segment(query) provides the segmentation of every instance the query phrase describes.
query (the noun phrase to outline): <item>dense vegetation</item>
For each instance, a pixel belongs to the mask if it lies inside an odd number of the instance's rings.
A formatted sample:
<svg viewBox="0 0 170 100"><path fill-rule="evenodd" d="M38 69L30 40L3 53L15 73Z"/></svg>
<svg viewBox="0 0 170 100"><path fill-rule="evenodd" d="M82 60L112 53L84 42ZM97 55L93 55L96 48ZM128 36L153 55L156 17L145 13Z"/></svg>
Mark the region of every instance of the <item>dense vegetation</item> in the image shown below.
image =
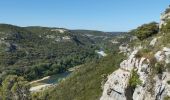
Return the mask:
<svg viewBox="0 0 170 100"><path fill-rule="evenodd" d="M69 77L56 86L56 87L33 95L33 99L38 100L36 99L54 100L97 100L100 98L102 91L102 87L101 87L105 82L107 79L107 75L111 74L111 73L119 67L119 64L122 60L123 56L119 54L118 55L116 51L114 52L108 56L99 60L95 60L92 62L84 65L76 72L75 72Z"/></svg>
<svg viewBox="0 0 170 100"><path fill-rule="evenodd" d="M79 65L92 60L93 59L98 59L98 55L94 52L100 48L95 39L91 39L91 38L80 33L64 29L62 29L66 31L62 32L57 31L58 29L59 28L37 27L21 27L10 25L5 24L1 24L0 27L0 73L1 71L0 79L3 80L7 75L12 74L20 76L22 76L28 80L31 80L58 73L63 73L61 72L67 71L67 69L74 66ZM103 32L102 35L104 34Z"/></svg>
<svg viewBox="0 0 170 100"><path fill-rule="evenodd" d="M29 88L30 90L30 86L29 84L23 77L19 77L15 75L11 75L7 76L5 80L3 82L1 87L0 88L0 99L3 100L27 100L31 99L30 93Z"/></svg>
<svg viewBox="0 0 170 100"><path fill-rule="evenodd" d="M166 33L169 32L170 32L170 20L167 20L166 25L163 25L161 31Z"/></svg>
<svg viewBox="0 0 170 100"><path fill-rule="evenodd" d="M29 85L25 79L29 81L53 74L62 73L66 71L71 67L83 64L78 71L73 73L70 77L63 81L54 89L50 89L42 93L36 94L33 95L33 99L46 99L44 98L53 99L65 100L74 99L98 99L102 91L101 84L104 84L107 75L114 71L119 65L118 65L122 59L122 55L117 54L119 45L129 39L125 39L123 38L117 39L117 37L113 38L115 35L111 34L98 31L74 30L61 29L65 31L60 33L58 28L38 27L21 27L10 25L4 24L0 24L0 67L1 91L1 98L9 99L14 98L13 95L17 95L16 97L20 99L32 99L26 97L30 97L29 91ZM99 50L100 49L104 49L109 56L99 59L99 58L95 50ZM27 96L23 97L23 93L19 93L22 91L28 92ZM120 42L117 44L113 44L111 41L112 39ZM8 85L10 85L10 88L6 89ZM15 75L13 76L7 76L9 75ZM27 90L21 90L25 88ZM113 59L116 57L118 59ZM6 97L9 96L9 98Z"/></svg>
<svg viewBox="0 0 170 100"><path fill-rule="evenodd" d="M153 35L158 33L159 29L158 24L155 22L151 22L153 23L145 24L141 26L136 29L135 29L130 32L136 36L141 40L145 39Z"/></svg>

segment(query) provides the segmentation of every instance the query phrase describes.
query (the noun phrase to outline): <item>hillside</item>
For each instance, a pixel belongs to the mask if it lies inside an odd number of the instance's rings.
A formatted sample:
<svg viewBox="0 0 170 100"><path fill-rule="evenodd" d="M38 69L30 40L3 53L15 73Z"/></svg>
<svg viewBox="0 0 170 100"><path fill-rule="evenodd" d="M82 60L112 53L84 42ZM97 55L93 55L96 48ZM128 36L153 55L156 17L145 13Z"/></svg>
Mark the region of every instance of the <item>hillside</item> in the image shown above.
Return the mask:
<svg viewBox="0 0 170 100"><path fill-rule="evenodd" d="M67 29L56 28L44 27L35 26L27 27L21 27L12 25L4 24L0 24L0 69L1 73L0 78L2 80L8 75L12 74L20 76L24 76L27 80L32 80L40 78L44 76L46 76L65 72L69 68L78 65L82 64L91 60L92 59L98 59L98 56L95 51L99 49L98 43L87 36L83 36L85 35L78 33L76 33Z"/></svg>
<svg viewBox="0 0 170 100"><path fill-rule="evenodd" d="M56 86L55 88L53 87L41 92L35 93L33 95L33 99L42 99L59 100L92 100L99 99L101 94L102 94L102 83L104 86L104 84L107 79L107 75L111 74L111 72L112 72L118 68L119 64L122 60L124 57L124 55L122 54L116 53L119 52L119 45L123 44L130 41L131 40L127 38L131 38L133 37L129 34L124 34L116 36L107 42L107 43L106 47L110 49L108 51L107 49L108 56L105 57L100 59L94 60L93 60L90 62L86 63L77 70L70 75L72 76L70 76ZM113 41L117 41L113 43L112 44Z"/></svg>
<svg viewBox="0 0 170 100"><path fill-rule="evenodd" d="M75 72L69 77L64 80L59 84L57 86L53 87L41 92L33 94L33 99L60 100L120 100L170 100L170 67L169 69L170 63L170 41L169 43L170 37L170 8L167 8L165 12L161 16L161 22L159 23L152 22L147 24L142 25L127 34L123 35L119 35L111 39L110 42L116 46L113 47L118 49L112 49L112 52L109 52L109 56L103 58L86 64L82 67L76 72Z"/></svg>
<svg viewBox="0 0 170 100"><path fill-rule="evenodd" d="M0 99L9 100L83 100L170 100L170 7L168 7L161 15L160 23L154 22L146 23L127 33L125 32L106 32L90 30L72 30L61 28L35 26L25 27L21 27L13 25L4 24L0 24L0 77L1 81L0 90Z"/></svg>

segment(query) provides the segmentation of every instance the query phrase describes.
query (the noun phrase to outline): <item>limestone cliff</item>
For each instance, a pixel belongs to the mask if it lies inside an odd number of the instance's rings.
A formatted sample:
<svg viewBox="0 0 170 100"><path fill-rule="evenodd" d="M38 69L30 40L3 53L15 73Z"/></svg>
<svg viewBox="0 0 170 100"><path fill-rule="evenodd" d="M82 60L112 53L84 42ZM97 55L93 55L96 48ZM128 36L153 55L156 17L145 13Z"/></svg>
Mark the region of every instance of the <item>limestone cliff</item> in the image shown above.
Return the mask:
<svg viewBox="0 0 170 100"><path fill-rule="evenodd" d="M123 53L128 56L125 60L120 63L120 68L108 76L108 80L106 82L104 86L103 93L100 99L101 100L163 100L167 97L170 97L170 73L167 68L170 64L170 42L166 42L163 46L163 42L161 42L165 36L165 35L159 33L159 35L156 35L152 37L152 41L148 39L144 42L138 43L141 45L136 45L130 46L127 44L123 44L119 46L120 52L118 53ZM130 80L132 76L132 72L134 69L137 73L139 77L138 77L141 82L141 83L136 85L135 88L129 87L130 85ZM165 9L167 10L161 15L160 29L162 25L166 25L166 21L170 19L170 8ZM152 51L148 52L145 51L149 49ZM154 70L158 69L158 71L157 72ZM142 53L140 52L145 52L146 53ZM147 40L148 43L146 43ZM128 89L131 88L130 90Z"/></svg>

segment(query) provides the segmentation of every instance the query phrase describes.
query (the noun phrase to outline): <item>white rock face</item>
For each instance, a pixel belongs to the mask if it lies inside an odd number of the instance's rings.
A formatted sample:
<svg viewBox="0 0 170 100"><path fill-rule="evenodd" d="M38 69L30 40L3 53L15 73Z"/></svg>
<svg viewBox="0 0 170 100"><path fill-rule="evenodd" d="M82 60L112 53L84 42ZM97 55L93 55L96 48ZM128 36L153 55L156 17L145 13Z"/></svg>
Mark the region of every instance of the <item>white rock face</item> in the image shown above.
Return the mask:
<svg viewBox="0 0 170 100"><path fill-rule="evenodd" d="M136 48L130 55L127 60L125 60L120 64L120 68L116 71L112 73L112 74L108 76L108 79L104 86L104 90L101 98L99 99L102 100L126 100L126 96L125 95L126 89L128 85L131 74L131 71L134 69L136 69L140 79L142 81L142 85L140 86L136 89L135 90L133 98L139 98L133 100L143 100L143 99L146 95L145 96L146 90L146 88L142 86L147 83L146 82L148 78L148 74L150 71L149 64L149 60L145 58L135 58L135 56L138 52L138 50ZM140 95L138 91L142 91L140 93Z"/></svg>
<svg viewBox="0 0 170 100"><path fill-rule="evenodd" d="M161 21L160 20L159 28L163 27L162 26L162 25L166 25L166 20L169 19L170 19L170 12L168 13L162 13L160 17Z"/></svg>
<svg viewBox="0 0 170 100"><path fill-rule="evenodd" d="M137 72L139 76L140 81L141 79L142 84L137 86L135 89L134 93L133 94L133 99L136 100L152 100L151 97L150 93L147 93L147 87L148 83L147 85L148 80L148 76L150 72L150 68L149 63L150 63L148 59L142 57L140 60L138 65L136 65L137 69Z"/></svg>
<svg viewBox="0 0 170 100"><path fill-rule="evenodd" d="M156 58L158 62L165 61L165 63L170 63L170 48L164 47L162 51L158 51L155 55L155 59Z"/></svg>
<svg viewBox="0 0 170 100"><path fill-rule="evenodd" d="M147 92L147 88L145 88L141 86L137 86L135 89L135 90L133 94L133 100L155 100L155 99L151 97L150 93Z"/></svg>
<svg viewBox="0 0 170 100"><path fill-rule="evenodd" d="M100 100L126 100L125 93L125 88L126 90L128 83L127 85L130 76L130 72L122 70L123 69L118 69L118 70L114 72L110 75L109 74L108 79L104 86L104 89L102 97L101 96Z"/></svg>
<svg viewBox="0 0 170 100"><path fill-rule="evenodd" d="M128 44L123 44L119 46L120 53L124 53L125 55L130 53L131 51L131 49L130 49Z"/></svg>
<svg viewBox="0 0 170 100"><path fill-rule="evenodd" d="M134 60L135 55L138 51L136 50L132 52L132 53L127 60L125 60L120 64L120 68L116 71L112 73L112 74L108 76L108 79L104 86L103 94L101 98L99 99L102 100L126 100L125 91L128 85L128 83L130 76L131 73L130 72L133 68L135 66L130 66L135 64L134 63L134 62L131 63L132 60Z"/></svg>
<svg viewBox="0 0 170 100"><path fill-rule="evenodd" d="M137 54L138 50L136 50L132 52L128 59L123 61L123 62L120 63L120 68L124 69L125 70L130 71L134 68L136 61L135 55Z"/></svg>
<svg viewBox="0 0 170 100"><path fill-rule="evenodd" d="M155 46L156 43L158 39L156 38L155 38L150 42L150 46Z"/></svg>
<svg viewBox="0 0 170 100"><path fill-rule="evenodd" d="M98 51L97 53L102 56L104 57L108 55L103 51Z"/></svg>
<svg viewBox="0 0 170 100"><path fill-rule="evenodd" d="M161 20L160 21L159 28L163 27L162 26L162 25L166 25L166 22L169 18L170 20L170 12L165 12L161 14L160 18ZM170 5L167 9L168 11L170 9Z"/></svg>
<svg viewBox="0 0 170 100"><path fill-rule="evenodd" d="M64 40L70 40L71 38L69 36L65 36L61 38Z"/></svg>
<svg viewBox="0 0 170 100"><path fill-rule="evenodd" d="M138 39L136 36L134 36L130 38L130 42L131 41Z"/></svg>
<svg viewBox="0 0 170 100"><path fill-rule="evenodd" d="M143 57L141 58L135 58L135 56L138 52L139 49L141 49L141 47L138 47L138 50L136 47L135 49L130 55L127 59L120 63L120 68L107 77L109 78L108 79L104 86L103 93L100 99L101 100L127 100L126 95L126 89L128 85L130 77L131 77L131 72L134 68L136 70L140 80L141 80L141 84L136 87L133 94L133 100L165 100L163 99L167 96L170 96L170 86L168 83L170 80L170 73L168 72L164 72L161 78L157 76L152 80L156 82L154 83L150 83L151 81L150 77L149 77L151 73L151 69L149 65L150 63L151 62L147 59ZM165 47L161 50L163 51L159 51L155 54L155 58L156 58L158 62L161 61L165 61L165 63L170 63L170 48ZM153 92L152 94L150 90L149 90L152 86Z"/></svg>
<svg viewBox="0 0 170 100"><path fill-rule="evenodd" d="M50 31L53 31L63 33L68 30L62 29L53 29Z"/></svg>
<svg viewBox="0 0 170 100"><path fill-rule="evenodd" d="M170 81L170 73L166 72L164 72L161 79L157 76L155 76L156 83L155 86L155 99L160 100L164 100L164 97L169 96L170 96L170 85L166 82Z"/></svg>
<svg viewBox="0 0 170 100"><path fill-rule="evenodd" d="M111 43L116 44L120 43L119 42L115 40L111 40Z"/></svg>
<svg viewBox="0 0 170 100"><path fill-rule="evenodd" d="M54 39L56 37L53 35L47 35L46 38L50 39Z"/></svg>

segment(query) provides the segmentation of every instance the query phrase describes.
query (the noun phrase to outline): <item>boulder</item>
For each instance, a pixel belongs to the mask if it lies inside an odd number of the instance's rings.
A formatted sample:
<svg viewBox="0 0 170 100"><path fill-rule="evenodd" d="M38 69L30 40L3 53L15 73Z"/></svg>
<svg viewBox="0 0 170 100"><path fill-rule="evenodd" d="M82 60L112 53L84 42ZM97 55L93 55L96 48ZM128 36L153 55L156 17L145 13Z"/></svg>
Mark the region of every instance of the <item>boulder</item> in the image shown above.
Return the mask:
<svg viewBox="0 0 170 100"><path fill-rule="evenodd" d="M155 57L158 62L165 61L165 63L170 63L170 48L165 47L161 50L163 51L158 51L155 55Z"/></svg>
<svg viewBox="0 0 170 100"><path fill-rule="evenodd" d="M128 81L130 77L130 72L120 69L117 70L110 75L109 74L108 79L104 86L104 88L102 96L100 99L101 100L126 100L125 91L128 85Z"/></svg>

